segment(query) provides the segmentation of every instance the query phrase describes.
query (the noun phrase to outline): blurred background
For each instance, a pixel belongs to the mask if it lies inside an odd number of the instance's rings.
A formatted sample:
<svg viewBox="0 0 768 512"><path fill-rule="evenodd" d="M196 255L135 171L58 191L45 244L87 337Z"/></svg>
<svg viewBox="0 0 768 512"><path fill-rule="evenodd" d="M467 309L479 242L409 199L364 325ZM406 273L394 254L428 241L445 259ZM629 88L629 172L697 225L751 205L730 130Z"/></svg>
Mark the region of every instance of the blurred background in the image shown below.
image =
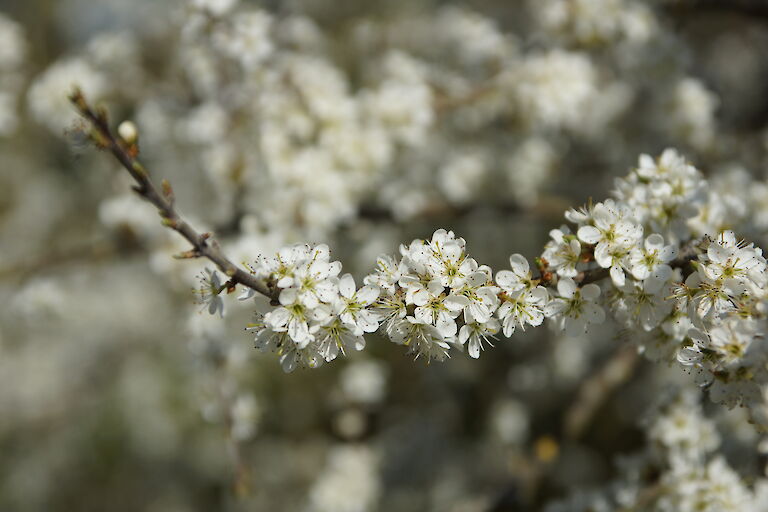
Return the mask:
<svg viewBox="0 0 768 512"><path fill-rule="evenodd" d="M201 313L191 291L205 263L172 259L185 245L161 226L155 211L130 193L130 181L112 159L85 144L66 96L74 84L110 110L114 123L131 118L139 126L142 158L154 178L172 181L180 210L200 229L214 231L233 260L247 262L292 242L325 242L358 282L373 269L376 257L442 226L466 238L469 255L495 269L506 268L510 252L536 257L567 208L602 199L641 155L676 146L728 200L716 220L724 229L768 208L764 182L768 151L768 6L763 1L497 0L456 1L248 0L0 0L0 396L0 511L394 511L487 512L539 510L571 489L598 486L614 477L617 457L643 449L642 415L668 388L691 384L678 369L638 359L621 329L608 323L585 338L566 338L544 327L498 340L475 361L458 354L440 365L414 361L401 348L371 334L366 350L317 369L284 374L273 354L258 353L245 329L255 306L228 296L224 320ZM728 435L723 450L735 469L750 475L764 462L753 448L757 438L739 412L706 405L707 412ZM764 245L768 216L765 212L750 221L752 239Z"/></svg>

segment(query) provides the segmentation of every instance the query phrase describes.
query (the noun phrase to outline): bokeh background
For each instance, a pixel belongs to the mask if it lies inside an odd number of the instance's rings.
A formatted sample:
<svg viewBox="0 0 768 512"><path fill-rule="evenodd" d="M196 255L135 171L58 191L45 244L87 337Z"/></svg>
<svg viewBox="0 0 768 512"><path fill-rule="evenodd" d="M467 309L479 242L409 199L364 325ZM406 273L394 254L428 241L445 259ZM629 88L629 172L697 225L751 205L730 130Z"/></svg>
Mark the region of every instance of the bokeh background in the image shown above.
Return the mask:
<svg viewBox="0 0 768 512"><path fill-rule="evenodd" d="M466 238L470 255L497 270L513 251L535 258L567 209L608 195L614 179L636 164L638 155L676 146L729 201L717 219L724 228L768 204L764 183L768 146L768 4L760 1L498 0L457 1L245 0L4 0L0 2L0 395L0 511L413 511L474 512L539 510L571 489L603 484L615 475L617 457L643 448L642 414L671 387L691 385L678 369L646 362L627 349L627 334L609 323L584 338L567 339L545 327L498 340L475 361L459 353L445 363L426 365L384 339L370 336L366 350L317 369L284 374L273 354L259 354L245 329L255 306L228 296L225 319L202 314L191 291L205 262L172 260L185 246L161 225L153 209L134 197L115 162L86 143L66 96L76 82L91 100L109 107L114 122L131 118L139 125L142 157L154 178L172 181L180 210L198 226L215 232L232 258L246 262L292 242L326 242L359 284L378 256L442 226ZM757 436L739 412L708 406L707 411L728 435L722 449L735 469L753 475L764 461L754 449ZM757 228L752 238L764 244L766 230Z"/></svg>

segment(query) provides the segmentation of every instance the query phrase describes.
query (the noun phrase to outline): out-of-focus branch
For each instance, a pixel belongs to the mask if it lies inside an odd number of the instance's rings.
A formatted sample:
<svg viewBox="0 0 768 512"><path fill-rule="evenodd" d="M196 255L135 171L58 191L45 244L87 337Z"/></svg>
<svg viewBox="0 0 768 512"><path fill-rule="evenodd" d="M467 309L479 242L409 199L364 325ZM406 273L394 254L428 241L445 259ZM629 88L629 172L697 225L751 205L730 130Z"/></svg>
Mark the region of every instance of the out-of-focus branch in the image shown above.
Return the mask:
<svg viewBox="0 0 768 512"><path fill-rule="evenodd" d="M60 265L87 262L100 262L111 258L119 254L124 256L137 250L137 246L128 243L118 244L104 240L46 255L36 259L27 259L0 268L0 281L12 278L23 280Z"/></svg>
<svg viewBox="0 0 768 512"><path fill-rule="evenodd" d="M494 93L497 89L496 84L493 80L488 80L487 82L479 85L465 94L461 96L452 97L444 94L437 94L433 105L437 114L444 114L457 109L474 103Z"/></svg>
<svg viewBox="0 0 768 512"><path fill-rule="evenodd" d="M163 180L161 193L151 180L147 171L137 158L138 149L136 144L115 135L109 127L106 111L102 109L93 109L87 102L81 91L75 90L70 96L71 101L77 109L81 116L91 124L90 136L98 146L109 151L138 183L133 188L136 193L156 207L164 225L176 231L192 245L192 249L182 255L188 258L206 258L215 264L229 279L228 286L233 287L239 283L275 301L277 297L277 291L250 273L237 266L228 259L210 233L200 233L181 217L175 207L173 192L169 183Z"/></svg>
<svg viewBox="0 0 768 512"><path fill-rule="evenodd" d="M488 211L501 215L531 215L541 218L561 219L565 210L569 207L570 203L567 199L556 196L541 197L534 206L526 206L516 202L500 202L476 204L471 204L456 206L443 201L428 205L418 213L418 219L451 219L463 217L471 213L479 211ZM371 204L363 204L358 212L360 217L364 219L376 221L396 221L391 209Z"/></svg>
<svg viewBox="0 0 768 512"><path fill-rule="evenodd" d="M698 13L730 13L751 18L758 18L764 21L768 20L768 3L764 0L682 0L666 6L666 10L672 14L679 17L692 15Z"/></svg>
<svg viewBox="0 0 768 512"><path fill-rule="evenodd" d="M639 359L637 348L633 345L625 345L615 352L599 370L582 383L574 402L565 413L564 422L564 437L571 439L579 439L601 406L615 390L630 378Z"/></svg>

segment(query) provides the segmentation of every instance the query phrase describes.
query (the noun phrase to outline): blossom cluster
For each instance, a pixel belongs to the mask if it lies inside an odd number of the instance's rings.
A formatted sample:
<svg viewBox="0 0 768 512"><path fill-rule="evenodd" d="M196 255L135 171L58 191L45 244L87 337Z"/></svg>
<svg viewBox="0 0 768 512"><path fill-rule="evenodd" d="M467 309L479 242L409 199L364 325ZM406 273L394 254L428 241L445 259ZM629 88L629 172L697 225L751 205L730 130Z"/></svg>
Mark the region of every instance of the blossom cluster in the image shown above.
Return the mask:
<svg viewBox="0 0 768 512"><path fill-rule="evenodd" d="M702 236L696 231L701 210L707 208L704 180L700 172L674 150L666 150L657 160L643 154L636 169L619 181L613 198L564 213L570 224L553 229L534 270L520 253L509 256L510 269L495 271L469 256L465 240L441 228L427 240L418 239L400 247L399 257L381 256L374 271L364 279L365 286L357 291L350 275L339 277L341 263L329 261L328 246L295 246L282 249L275 258L258 258L251 271L275 288L280 306L264 315L257 325L257 345L278 350L287 371L300 364L315 366L350 349L364 348L364 334L379 330L392 342L408 347L409 353L431 360L444 360L453 349L464 349L474 359L501 332L507 338L529 326L540 326L546 318L552 327L575 337L610 319L636 335L632 338L649 358L680 362L684 369L692 369L698 383L708 388L714 401L728 405L748 405L756 422L764 416L768 353L762 337L767 327L766 260L756 245L739 242L731 230ZM217 311L216 294L209 296L211 311Z"/></svg>
<svg viewBox="0 0 768 512"><path fill-rule="evenodd" d="M132 478L136 460L169 461L181 469L179 481L137 497L135 508L221 509L222 474L270 474L246 500L256 510L472 510L494 507L486 469L505 467L527 505L504 502L511 509L542 509L545 492L601 478L577 470L617 445L591 434L574 448L568 434L552 436L561 449L553 463L534 460L542 427L577 405L583 390L634 350L656 363L630 373L619 397L593 413L593 428L618 432L665 380L689 380L722 407L707 408L734 423L716 428L690 396L675 401L648 424L646 453L619 462L617 482L552 510L765 511L768 495L754 445L743 458L732 446L756 440L751 423L768 428L765 259L760 249L768 244L768 185L760 175L768 159L761 105L768 68L762 47L763 19L736 13L746 2L719 2L722 17L704 15L705 3L652 0L525 0L477 2L381 2L194 0L143 3L28 0L0 13L0 147L0 228L10 241L0 254L6 302L0 337L4 439L28 445L23 462L0 479L0 509L62 509L104 470ZM108 101L111 127L129 115L141 132L135 151L156 180L168 178L191 226L214 233L229 261L244 263L270 292L266 298L246 291L220 270L168 257L191 250L128 186L129 175L105 173L105 158L82 155L82 123L66 98L76 84L95 108ZM83 467L79 437L66 428L73 413L88 416L86 425L120 442L122 456ZM432 363L432 378L387 387L387 373L396 385L413 357ZM156 339L189 340L189 358L154 347ZM228 433L224 451L214 429L195 430L192 410ZM262 355L247 343L231 343L256 309L250 330ZM180 307L196 271L198 307ZM280 378L277 358L285 372L335 362L322 370ZM134 256L145 252L156 277L143 275ZM45 130L74 140L75 159ZM16 432L46 432L47 443L31 442ZM682 150L640 156L662 142ZM93 404L109 404L108 414L94 414ZM610 194L595 191L617 176ZM470 400L481 382L485 400ZM561 214L593 194L595 201ZM410 352L394 365L391 351ZM96 509L111 491L92 497ZM125 143L137 136L118 128Z"/></svg>
<svg viewBox="0 0 768 512"><path fill-rule="evenodd" d="M715 400L730 405L763 403L761 386L768 384L768 348L763 340L766 324L766 308L768 304L766 262L761 249L737 240L733 232L727 231L707 242L706 252L700 257L696 271L675 289L679 307L685 310L692 325L687 334L688 338L678 353L678 360L684 365L693 367L701 384L709 386L711 395Z"/></svg>
<svg viewBox="0 0 768 512"><path fill-rule="evenodd" d="M527 32L505 31L497 20L465 7L445 6L430 14L353 19L350 31L327 30L305 15L274 12L234 0L188 0L169 23L168 75L142 69L142 38L123 32L99 34L80 51L62 56L36 77L27 92L29 110L37 121L60 134L75 118L63 95L76 83L90 99L128 100L135 108L138 124L147 127L146 148L174 152L179 166L198 165L211 186L211 216L224 222L241 211L274 231L291 233L290 241L325 238L336 227L353 219L361 205L373 203L396 219L409 218L439 205L461 206L483 197L531 208L556 171L566 172L562 155L572 140L605 148L618 134L612 127L625 118L653 120L635 125L647 127L628 151L645 146L647 135L662 135L678 143L707 148L716 127L714 112L717 102L707 85L674 59L680 52L656 9L625 0L528 2L532 23ZM659 66L646 56L661 54L674 62L663 76L652 75ZM654 88L621 76L654 76ZM501 122L510 129L502 140L492 134ZM590 48L614 45L616 51L590 52ZM338 59L332 48L343 48L350 54ZM528 37L550 44L521 44ZM360 62L344 70L341 61ZM159 86L147 87L149 75ZM662 38L669 46L656 47Z"/></svg>
<svg viewBox="0 0 768 512"><path fill-rule="evenodd" d="M697 382L709 388L712 399L730 406L744 404L758 414L763 403L762 390L768 380L765 364L768 358L761 334L767 328L765 310L766 261L760 248L738 241L734 232L707 225L700 217L710 208L704 177L675 150L667 149L657 160L642 154L636 168L625 178L617 180L613 199L567 212L566 218L576 224L575 235L566 227L553 231L542 258L549 269L563 278L596 266L607 270L611 281L604 283L606 302L615 320L630 330L646 334L636 337L642 350L653 359L677 360L695 373Z"/></svg>
<svg viewBox="0 0 768 512"><path fill-rule="evenodd" d="M305 244L283 248L273 257L260 257L251 268L254 275L266 281L277 291L279 306L260 317L249 329L256 332L256 344L259 349L277 351L285 371L291 371L299 364L315 367L332 360L349 350L361 350L366 346L363 334L376 331L379 326L378 316L369 307L379 295L379 288L367 285L357 290L353 277L348 273L339 277L342 267L339 261L330 261L330 252L327 245L310 246ZM247 299L254 295L250 289L240 298Z"/></svg>
<svg viewBox="0 0 768 512"><path fill-rule="evenodd" d="M441 360L448 356L450 347L467 345L469 356L477 358L484 342L497 333L500 327L499 321L493 317L499 303L490 268L479 264L466 254L466 241L456 237L452 231L436 230L430 240L415 240L407 246L401 246L399 261L389 255L378 259L376 271L366 278L365 282L378 287L383 291L375 306L382 316L386 335L395 343L407 346L412 353L432 359Z"/></svg>
<svg viewBox="0 0 768 512"><path fill-rule="evenodd" d="M696 395L685 393L666 401L652 416L646 427L647 450L622 460L619 466L620 477L605 487L591 491L579 490L566 499L554 502L545 508L546 512L575 512L619 510L639 510L651 512L710 512L763 511L768 493L768 481L764 477L749 485L722 455L714 455L722 441L714 422L703 414Z"/></svg>

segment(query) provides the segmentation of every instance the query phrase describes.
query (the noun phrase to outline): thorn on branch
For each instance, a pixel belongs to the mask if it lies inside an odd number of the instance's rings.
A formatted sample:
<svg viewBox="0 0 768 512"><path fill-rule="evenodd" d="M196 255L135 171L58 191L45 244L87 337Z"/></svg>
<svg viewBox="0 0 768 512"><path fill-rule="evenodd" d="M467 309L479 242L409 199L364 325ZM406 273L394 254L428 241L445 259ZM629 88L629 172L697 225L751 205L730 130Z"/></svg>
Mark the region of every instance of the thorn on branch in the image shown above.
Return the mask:
<svg viewBox="0 0 768 512"><path fill-rule="evenodd" d="M202 257L202 255L199 250L195 249L190 250L186 251L173 255L173 259L194 259Z"/></svg>
<svg viewBox="0 0 768 512"><path fill-rule="evenodd" d="M167 179L163 179L161 183L163 195L168 201L172 206L175 201L175 195L173 191L172 187L170 183Z"/></svg>

